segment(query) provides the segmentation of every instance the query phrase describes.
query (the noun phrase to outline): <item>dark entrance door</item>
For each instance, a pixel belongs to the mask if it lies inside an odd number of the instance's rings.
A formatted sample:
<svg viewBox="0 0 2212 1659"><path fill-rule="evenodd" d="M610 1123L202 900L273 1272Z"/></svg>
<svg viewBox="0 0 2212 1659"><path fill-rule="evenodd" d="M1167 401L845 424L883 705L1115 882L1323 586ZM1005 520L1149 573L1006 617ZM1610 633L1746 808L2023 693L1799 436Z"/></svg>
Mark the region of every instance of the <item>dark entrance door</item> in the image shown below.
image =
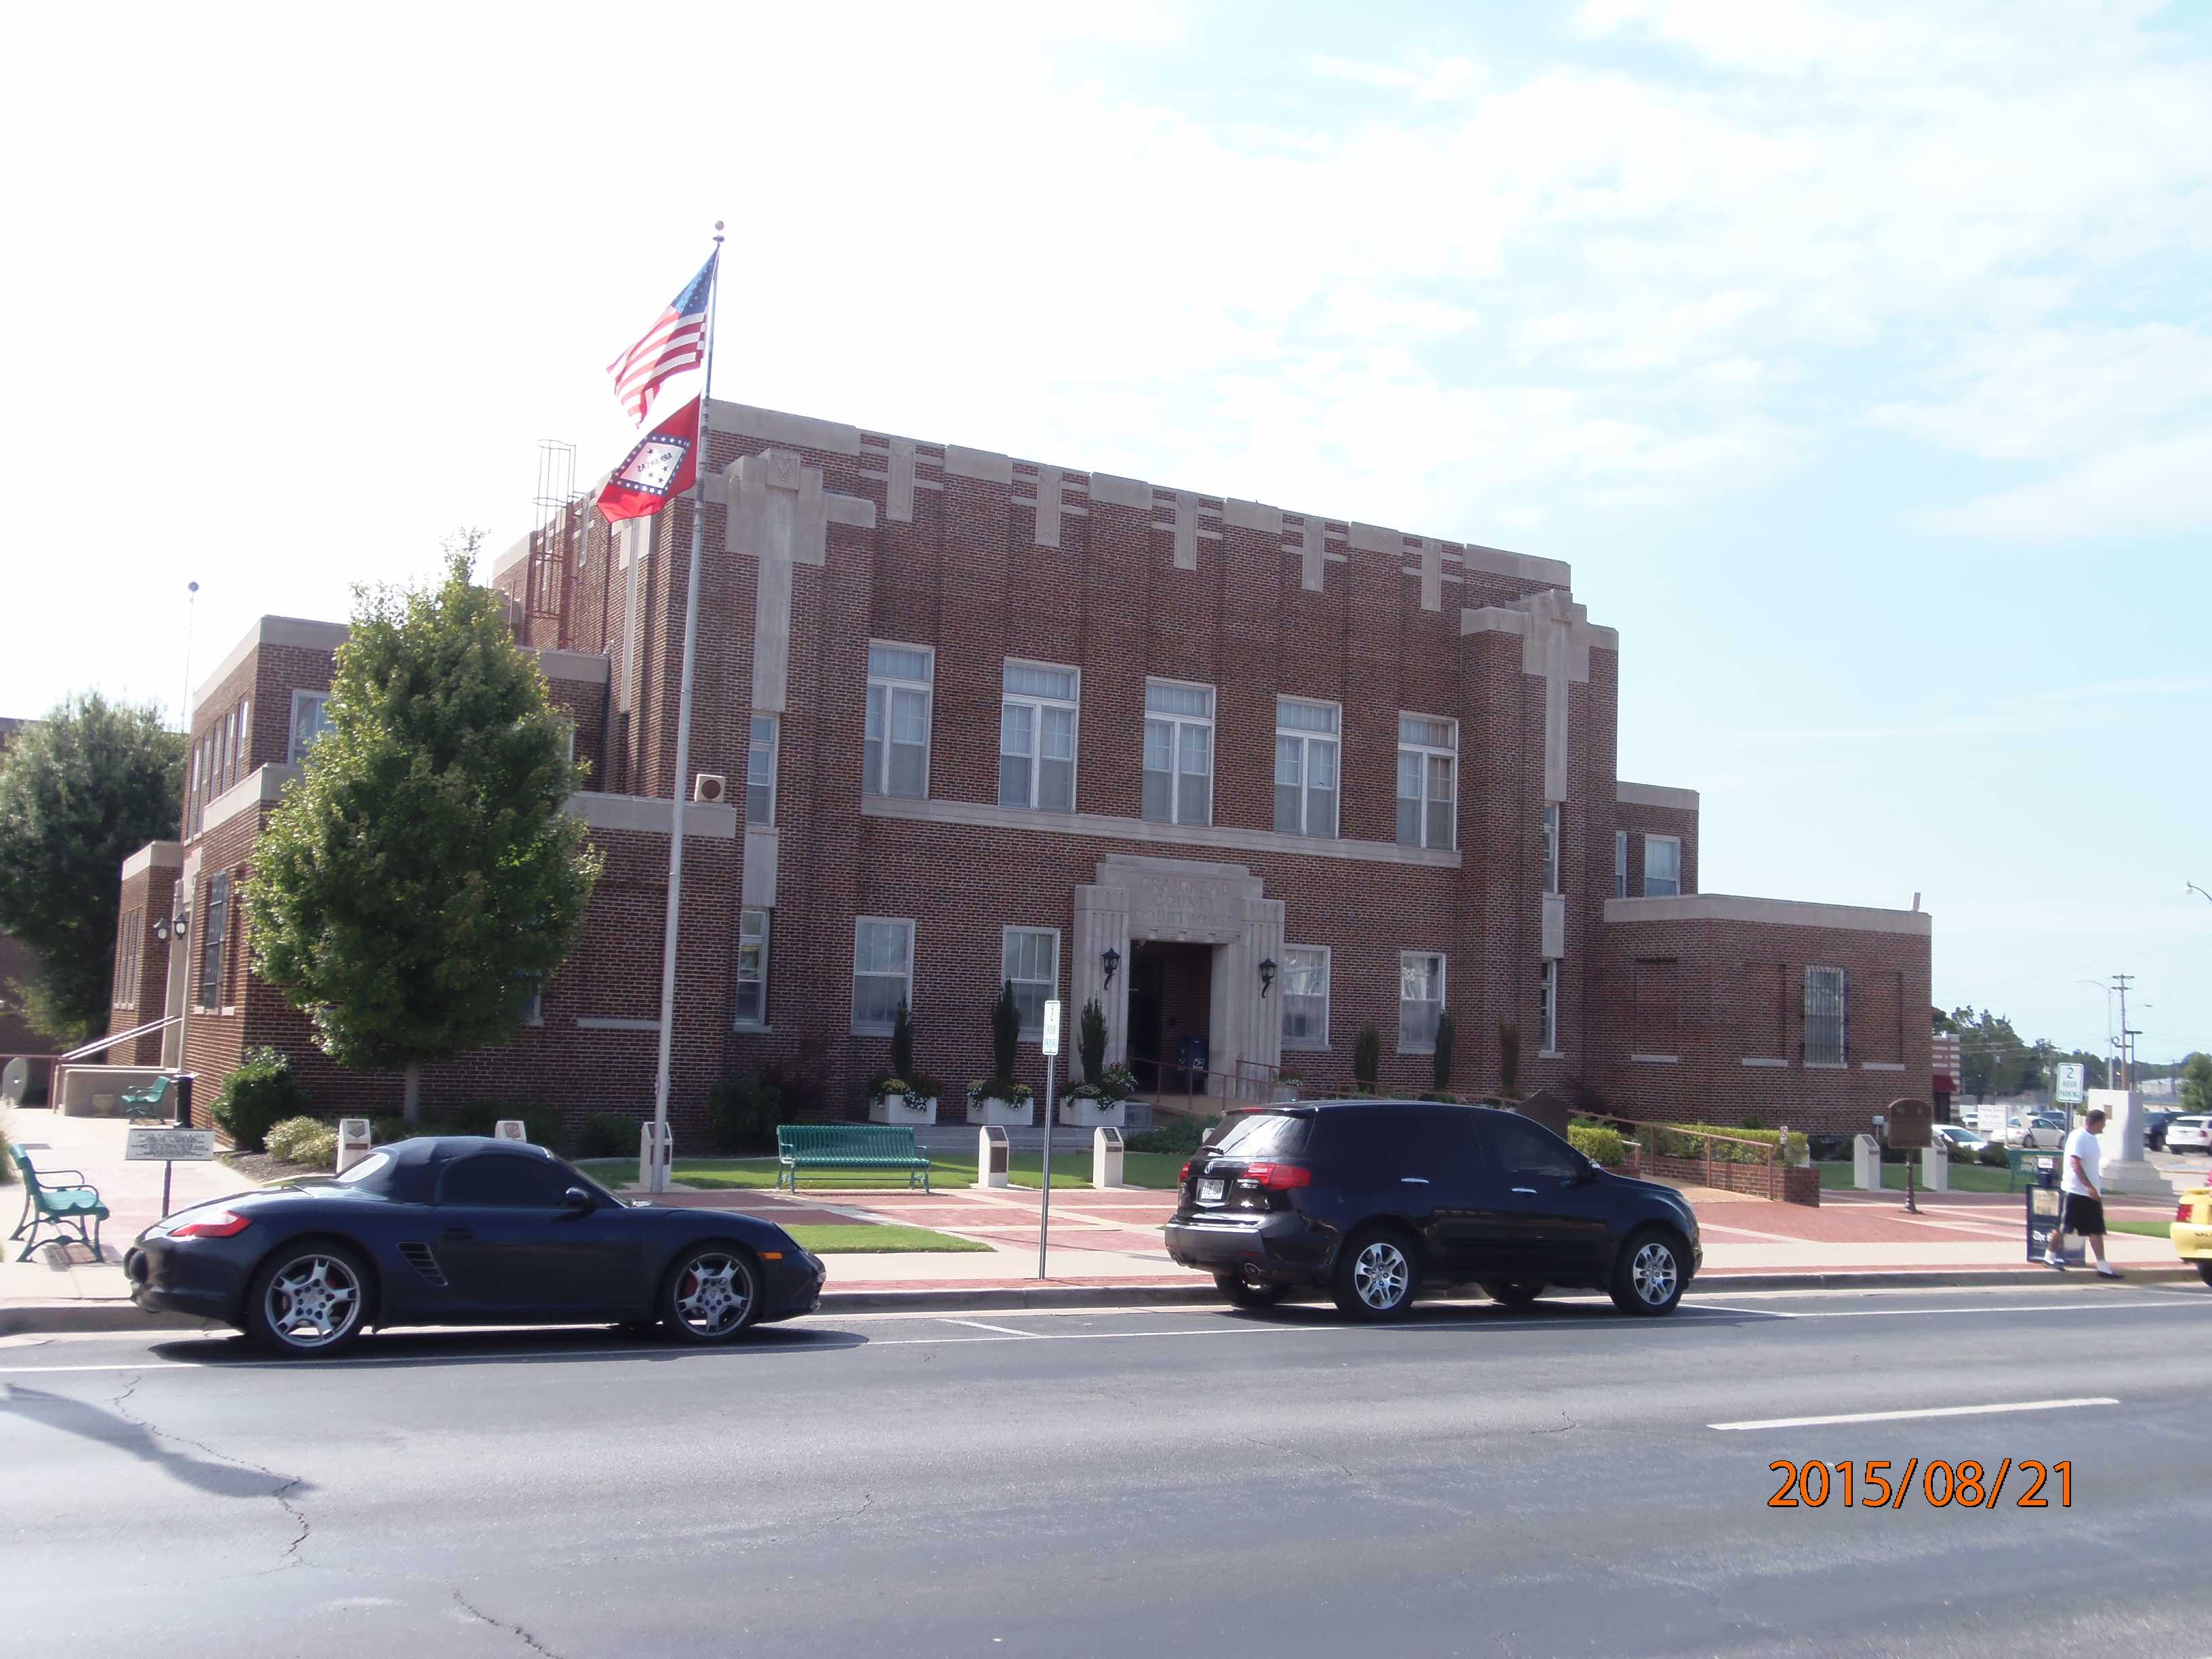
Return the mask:
<svg viewBox="0 0 2212 1659"><path fill-rule="evenodd" d="M1142 940L1133 944L1129 979L1128 1060L1140 1087L1149 1092L1202 1092L1211 1058L1206 1050L1211 1014L1212 945L1197 943Z"/></svg>

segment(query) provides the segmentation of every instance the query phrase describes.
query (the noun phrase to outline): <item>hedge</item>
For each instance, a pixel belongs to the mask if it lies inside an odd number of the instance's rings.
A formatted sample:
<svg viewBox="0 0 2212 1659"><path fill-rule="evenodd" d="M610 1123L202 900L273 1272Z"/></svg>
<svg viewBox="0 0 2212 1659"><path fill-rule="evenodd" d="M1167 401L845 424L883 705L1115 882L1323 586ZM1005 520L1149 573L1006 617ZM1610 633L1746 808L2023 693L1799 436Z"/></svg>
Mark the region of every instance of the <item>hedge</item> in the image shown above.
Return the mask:
<svg viewBox="0 0 2212 1659"><path fill-rule="evenodd" d="M1570 1124L1566 1135L1571 1144L1585 1156L1604 1167L1617 1167L1626 1161L1626 1146L1621 1136L1613 1129L1592 1125Z"/></svg>
<svg viewBox="0 0 2212 1659"><path fill-rule="evenodd" d="M1778 1130L1694 1123L1655 1130L1655 1151L1661 1156L1686 1158L1704 1158L1709 1147L1714 1162L1762 1164L1767 1160L1742 1142L1756 1142L1770 1146L1776 1145L1782 1133ZM1809 1155L1806 1135L1792 1131L1784 1160L1790 1164L1803 1164ZM1698 1137L1707 1134L1730 1138L1707 1142Z"/></svg>
<svg viewBox="0 0 2212 1659"><path fill-rule="evenodd" d="M248 1052L242 1064L225 1079L212 1107L212 1115L240 1151L262 1152L266 1132L279 1121L304 1115L310 1097L290 1072L288 1058L277 1050L264 1048Z"/></svg>

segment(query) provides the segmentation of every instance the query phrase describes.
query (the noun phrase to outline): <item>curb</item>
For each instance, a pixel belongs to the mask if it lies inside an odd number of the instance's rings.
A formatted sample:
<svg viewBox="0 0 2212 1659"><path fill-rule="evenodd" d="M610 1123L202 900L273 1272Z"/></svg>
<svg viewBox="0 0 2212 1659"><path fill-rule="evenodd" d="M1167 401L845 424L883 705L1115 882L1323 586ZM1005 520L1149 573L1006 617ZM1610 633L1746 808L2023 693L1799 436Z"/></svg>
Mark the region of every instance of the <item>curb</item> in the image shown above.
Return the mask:
<svg viewBox="0 0 2212 1659"><path fill-rule="evenodd" d="M1189 1285L1070 1284L824 1292L816 1313L819 1316L906 1312L915 1314L1226 1304L1210 1282ZM1983 1288L2039 1282L2078 1283L2095 1276L2087 1270L2047 1281L2027 1268L1963 1270L1773 1273L1700 1276L1692 1285L1692 1294L1768 1291ZM70 1302L0 1307L0 1337L32 1334L228 1330L225 1324L189 1316L143 1310L129 1303ZM2138 1284L2195 1283L2200 1277L2194 1268L2179 1267L2128 1268L2125 1280Z"/></svg>

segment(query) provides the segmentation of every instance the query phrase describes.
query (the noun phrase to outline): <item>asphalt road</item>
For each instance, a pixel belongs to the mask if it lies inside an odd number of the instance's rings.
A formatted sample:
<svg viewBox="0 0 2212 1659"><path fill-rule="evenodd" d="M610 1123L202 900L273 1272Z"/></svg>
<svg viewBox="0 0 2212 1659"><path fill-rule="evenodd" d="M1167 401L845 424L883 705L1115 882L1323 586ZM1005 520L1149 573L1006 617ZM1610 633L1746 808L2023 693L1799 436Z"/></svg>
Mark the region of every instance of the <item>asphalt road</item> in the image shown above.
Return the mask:
<svg viewBox="0 0 2212 1659"><path fill-rule="evenodd" d="M2077 1279L2009 1291L1699 1296L1671 1321L1629 1321L1600 1303L1439 1310L1393 1330L1349 1328L1320 1308L1249 1316L1190 1310L838 1318L775 1328L737 1349L696 1353L587 1331L373 1337L338 1363L264 1363L233 1340L74 1337L0 1342L0 1644L158 1656L868 1655L1164 1655L2194 1654L2211 1653L2212 1296L2196 1287L2086 1285ZM1901 1508L1770 1506L1775 1460L1854 1462L1917 1460L2069 1460L2071 1507L2017 1508L2027 1480L2016 1468L1996 1509L1931 1508L1918 1477ZM2117 1401L2045 1410L1744 1429L1716 1424L2081 1399Z"/></svg>

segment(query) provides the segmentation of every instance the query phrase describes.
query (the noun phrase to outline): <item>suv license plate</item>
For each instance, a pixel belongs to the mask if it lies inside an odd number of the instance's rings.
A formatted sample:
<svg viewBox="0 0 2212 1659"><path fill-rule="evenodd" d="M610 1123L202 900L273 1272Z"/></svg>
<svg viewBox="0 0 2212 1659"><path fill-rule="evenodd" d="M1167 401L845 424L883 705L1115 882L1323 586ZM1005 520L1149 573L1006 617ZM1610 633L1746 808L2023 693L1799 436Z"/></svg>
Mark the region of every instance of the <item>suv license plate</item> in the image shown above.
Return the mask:
<svg viewBox="0 0 2212 1659"><path fill-rule="evenodd" d="M1198 1185L1198 1201L1202 1204L1218 1204L1224 1201L1225 1184L1224 1179L1206 1180L1202 1179Z"/></svg>

